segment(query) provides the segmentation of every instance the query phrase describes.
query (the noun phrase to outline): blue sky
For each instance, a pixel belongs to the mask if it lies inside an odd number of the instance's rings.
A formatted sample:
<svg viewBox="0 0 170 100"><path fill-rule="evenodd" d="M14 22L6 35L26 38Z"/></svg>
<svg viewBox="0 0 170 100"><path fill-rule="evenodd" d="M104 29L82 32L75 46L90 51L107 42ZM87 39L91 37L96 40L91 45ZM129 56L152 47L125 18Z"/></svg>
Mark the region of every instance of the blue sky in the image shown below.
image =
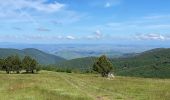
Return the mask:
<svg viewBox="0 0 170 100"><path fill-rule="evenodd" d="M30 43L51 43L55 44L60 43L126 43L144 43L160 43L168 43L170 39L170 0L14 0L0 0L0 42Z"/></svg>

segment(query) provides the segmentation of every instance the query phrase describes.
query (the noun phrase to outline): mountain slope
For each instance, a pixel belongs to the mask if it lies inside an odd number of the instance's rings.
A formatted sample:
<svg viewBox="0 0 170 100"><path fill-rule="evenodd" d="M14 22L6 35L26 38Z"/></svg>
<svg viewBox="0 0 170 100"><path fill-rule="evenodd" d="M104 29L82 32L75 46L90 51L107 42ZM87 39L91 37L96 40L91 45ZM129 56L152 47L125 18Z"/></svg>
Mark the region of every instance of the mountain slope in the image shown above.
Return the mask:
<svg viewBox="0 0 170 100"><path fill-rule="evenodd" d="M79 58L65 61L57 64L57 68L58 67L64 68L62 67L66 68L77 69L84 70L88 70L92 68L92 66L97 59L96 57L87 57L83 58Z"/></svg>
<svg viewBox="0 0 170 100"><path fill-rule="evenodd" d="M126 58L120 59L112 59L113 64L116 68L116 72L118 75L131 76L138 76L147 77L151 77L168 78L166 77L170 78L170 49L160 48L156 49L154 49L147 51L146 51L133 57Z"/></svg>
<svg viewBox="0 0 170 100"><path fill-rule="evenodd" d="M24 57L25 56L24 52L21 51L23 50L14 49L10 49L6 48L8 49L4 48L0 48L0 58L5 58L5 57L17 54L21 57Z"/></svg>
<svg viewBox="0 0 170 100"><path fill-rule="evenodd" d="M1 47L0 52L0 58L4 58L11 55L16 55L16 54L20 56L22 58L27 55L30 56L35 59L41 64L55 64L62 61L65 61L65 59L57 56L46 53L37 49L30 48L28 49L19 50L15 49L2 49Z"/></svg>
<svg viewBox="0 0 170 100"><path fill-rule="evenodd" d="M158 48L159 49L155 49L143 52L144 53L136 54L136 55L123 58L118 58L110 59L110 60L115 68L115 74L125 76L145 77L149 77L166 78L170 78L170 49ZM81 58L69 60L61 63L58 63L57 66L61 67L76 68L82 70L88 70L92 68L92 66L97 59L96 57L87 57L85 58Z"/></svg>

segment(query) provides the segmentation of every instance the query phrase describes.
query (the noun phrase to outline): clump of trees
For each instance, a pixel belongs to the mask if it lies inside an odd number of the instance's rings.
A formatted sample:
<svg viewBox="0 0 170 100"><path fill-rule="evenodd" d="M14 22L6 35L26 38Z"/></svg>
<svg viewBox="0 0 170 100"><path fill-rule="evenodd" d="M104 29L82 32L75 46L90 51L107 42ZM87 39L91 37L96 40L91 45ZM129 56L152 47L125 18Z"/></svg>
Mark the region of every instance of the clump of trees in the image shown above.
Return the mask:
<svg viewBox="0 0 170 100"><path fill-rule="evenodd" d="M4 59L0 59L0 70L6 71L6 73L10 74L10 73L14 72L12 73L16 73L18 74L23 70L25 70L27 74L28 73L34 73L39 71L40 70L38 66L38 62L34 59L28 56L26 56L22 59L19 59L21 58L17 55L13 56L8 56L8 57Z"/></svg>
<svg viewBox="0 0 170 100"><path fill-rule="evenodd" d="M95 62L93 66L93 70L101 74L102 77L108 77L109 73L113 70L113 66L111 62L109 61L105 55L104 55L100 57L99 58L97 61L98 62Z"/></svg>

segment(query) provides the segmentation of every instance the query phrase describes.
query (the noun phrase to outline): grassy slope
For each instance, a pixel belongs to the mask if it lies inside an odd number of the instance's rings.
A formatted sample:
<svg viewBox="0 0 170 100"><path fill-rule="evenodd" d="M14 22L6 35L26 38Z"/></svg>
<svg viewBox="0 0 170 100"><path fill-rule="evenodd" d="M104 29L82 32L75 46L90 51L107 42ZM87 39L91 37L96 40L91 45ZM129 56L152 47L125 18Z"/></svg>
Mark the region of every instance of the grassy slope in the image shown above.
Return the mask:
<svg viewBox="0 0 170 100"><path fill-rule="evenodd" d="M18 75L14 74L10 75L4 74L0 74L0 90L0 94L1 100L169 100L170 96L170 80L168 79L154 79L122 77L116 77L115 79L111 80L110 80L96 76L98 75L88 74L72 74L51 72L45 71L43 71L39 73L41 74L28 75L30 74L22 74Z"/></svg>

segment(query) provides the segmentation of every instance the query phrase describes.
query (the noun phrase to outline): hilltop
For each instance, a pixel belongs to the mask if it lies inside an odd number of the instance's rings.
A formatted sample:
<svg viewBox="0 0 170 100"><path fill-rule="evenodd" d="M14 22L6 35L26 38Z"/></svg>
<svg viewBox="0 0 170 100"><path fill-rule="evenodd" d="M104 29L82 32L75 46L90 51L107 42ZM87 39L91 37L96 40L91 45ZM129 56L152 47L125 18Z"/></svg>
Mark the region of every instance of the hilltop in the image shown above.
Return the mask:
<svg viewBox="0 0 170 100"><path fill-rule="evenodd" d="M41 64L55 64L62 61L65 61L65 59L61 57L50 54L47 53L39 50L38 49L30 48L20 50L16 49L6 48L0 48L0 58L4 58L8 56L14 55L18 55L22 58L27 55L28 56L29 56L35 59Z"/></svg>

